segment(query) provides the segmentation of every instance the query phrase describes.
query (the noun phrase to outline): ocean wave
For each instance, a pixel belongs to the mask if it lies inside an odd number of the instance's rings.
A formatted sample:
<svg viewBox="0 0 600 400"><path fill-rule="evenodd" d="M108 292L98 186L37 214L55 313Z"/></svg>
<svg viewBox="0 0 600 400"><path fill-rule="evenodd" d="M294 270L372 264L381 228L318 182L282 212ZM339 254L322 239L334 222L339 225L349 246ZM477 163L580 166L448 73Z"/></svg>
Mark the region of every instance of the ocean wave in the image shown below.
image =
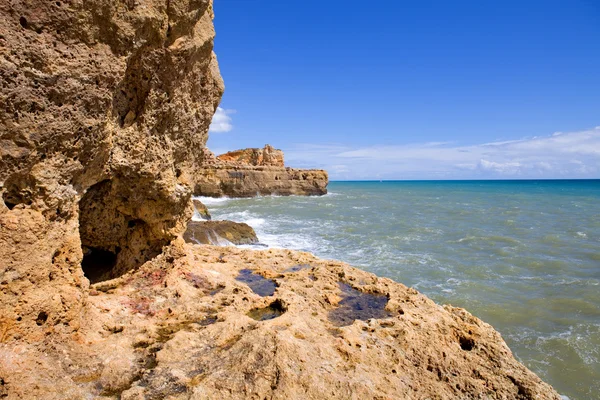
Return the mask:
<svg viewBox="0 0 600 400"><path fill-rule="evenodd" d="M217 198L213 197L193 196L192 199L197 200L198 200L208 207L208 206L215 205L222 205L234 199L235 198L225 197L219 197Z"/></svg>

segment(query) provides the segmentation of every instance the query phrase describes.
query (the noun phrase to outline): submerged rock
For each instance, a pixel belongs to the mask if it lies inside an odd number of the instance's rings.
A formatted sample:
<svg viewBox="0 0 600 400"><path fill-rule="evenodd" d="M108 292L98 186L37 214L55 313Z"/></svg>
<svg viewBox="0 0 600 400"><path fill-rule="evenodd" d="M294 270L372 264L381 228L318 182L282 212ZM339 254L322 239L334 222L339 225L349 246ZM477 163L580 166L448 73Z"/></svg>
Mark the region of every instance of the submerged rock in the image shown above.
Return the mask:
<svg viewBox="0 0 600 400"><path fill-rule="evenodd" d="M252 227L244 223L240 223L231 221L224 220L222 221L189 221L187 228L183 235L184 240L189 243L222 245L233 244L237 245L252 244L258 243L258 239L255 232Z"/></svg>
<svg viewBox="0 0 600 400"><path fill-rule="evenodd" d="M341 326L351 325L356 320L361 320L365 321L374 318L386 318L392 315L385 309L388 301L386 296L381 294L365 293L355 289L346 283L338 282L341 292L341 299L338 304L338 307L329 312L329 319L334 325Z"/></svg>
<svg viewBox="0 0 600 400"><path fill-rule="evenodd" d="M264 278L262 275L255 273L249 269L242 269L235 279L246 284L251 288L253 292L263 297L267 296L271 296L274 294L277 287L275 281Z"/></svg>

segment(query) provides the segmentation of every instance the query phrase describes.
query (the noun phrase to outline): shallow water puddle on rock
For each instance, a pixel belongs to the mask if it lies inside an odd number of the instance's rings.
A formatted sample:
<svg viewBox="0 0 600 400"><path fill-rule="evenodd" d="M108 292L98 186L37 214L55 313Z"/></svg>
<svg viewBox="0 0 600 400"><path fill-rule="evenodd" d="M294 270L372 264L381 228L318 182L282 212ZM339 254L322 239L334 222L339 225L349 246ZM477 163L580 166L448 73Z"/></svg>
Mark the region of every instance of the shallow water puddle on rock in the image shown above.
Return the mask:
<svg viewBox="0 0 600 400"><path fill-rule="evenodd" d="M335 326L344 326L351 325L356 319L365 320L373 318L386 318L392 315L384 309L388 301L387 295L378 294L364 293L351 287L350 285L339 282L339 286L342 292L341 295L342 299L338 304L337 308L329 312L328 318Z"/></svg>
<svg viewBox="0 0 600 400"><path fill-rule="evenodd" d="M239 274L235 279L246 284L257 294L263 297L273 295L277 286L275 282L271 280L267 279L260 275L252 272L252 270L248 269L242 269Z"/></svg>
<svg viewBox="0 0 600 400"><path fill-rule="evenodd" d="M293 266L283 271L285 273L289 273L296 272L300 271L304 269L310 269L311 267L311 265L307 264L300 264Z"/></svg>
<svg viewBox="0 0 600 400"><path fill-rule="evenodd" d="M280 316L285 312L285 308L280 300L276 300L266 307L254 309L248 312L247 315L252 318L258 321L263 321L270 320L276 318Z"/></svg>

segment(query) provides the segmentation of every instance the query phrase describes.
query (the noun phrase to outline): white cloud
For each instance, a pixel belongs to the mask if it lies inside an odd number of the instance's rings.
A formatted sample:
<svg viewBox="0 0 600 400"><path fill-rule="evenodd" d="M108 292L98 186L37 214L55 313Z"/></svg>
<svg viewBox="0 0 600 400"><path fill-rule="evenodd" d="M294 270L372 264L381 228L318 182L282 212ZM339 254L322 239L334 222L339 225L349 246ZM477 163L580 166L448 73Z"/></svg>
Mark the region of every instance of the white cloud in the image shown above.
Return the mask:
<svg viewBox="0 0 600 400"><path fill-rule="evenodd" d="M600 127L584 131L555 134L530 138L465 145L461 145L450 142L434 142L387 146L377 144L367 147L354 147L334 144L328 145L297 145L291 149L286 149L286 158L292 166L328 169L332 179L463 179L514 178L600 178Z"/></svg>
<svg viewBox="0 0 600 400"><path fill-rule="evenodd" d="M232 109L225 109L221 107L217 107L217 109L213 117L209 128L209 132L214 133L219 133L228 132L233 129L232 120L229 115L235 113L236 111Z"/></svg>
<svg viewBox="0 0 600 400"><path fill-rule="evenodd" d="M502 163L481 159L479 163L479 167L484 170L507 174L519 174L520 170L523 165L518 162L508 162Z"/></svg>

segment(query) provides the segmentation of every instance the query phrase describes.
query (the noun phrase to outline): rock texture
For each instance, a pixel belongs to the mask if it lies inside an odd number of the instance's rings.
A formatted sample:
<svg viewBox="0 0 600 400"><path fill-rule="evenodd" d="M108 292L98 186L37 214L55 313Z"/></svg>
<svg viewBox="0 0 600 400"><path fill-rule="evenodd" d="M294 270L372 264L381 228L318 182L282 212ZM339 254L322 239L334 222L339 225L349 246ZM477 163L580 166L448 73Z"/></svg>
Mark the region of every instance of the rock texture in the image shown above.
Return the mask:
<svg viewBox="0 0 600 400"><path fill-rule="evenodd" d="M194 215L201 219L206 220L211 220L212 218L209 212L207 207L200 201L196 199L193 199L192 201L194 209Z"/></svg>
<svg viewBox="0 0 600 400"><path fill-rule="evenodd" d="M253 251L234 248L190 245L177 241L163 253L136 271L114 280L94 284L87 302L85 322L69 341L55 340L54 310L36 325L37 341L17 341L14 330L5 331L0 351L1 390L12 398L82 398L99 396L124 399L244 399L248 398L431 399L469 398L494 399L561 399L552 388L516 361L498 333L465 310L449 306L441 307L417 292L398 283L360 271L342 263L320 260L309 254L284 250ZM383 300L386 316L371 319L368 300L355 315L360 319L339 321L335 311L349 306L344 294L348 289ZM273 280L275 290L262 297L247 276L247 269L256 277Z"/></svg>
<svg viewBox="0 0 600 400"><path fill-rule="evenodd" d="M251 148L233 151L217 156L217 159L229 164L236 164L258 166L263 166L284 167L284 156L282 151L267 144L263 149L257 148Z"/></svg>
<svg viewBox="0 0 600 400"><path fill-rule="evenodd" d="M309 254L280 250L258 251L188 244L182 238L193 209L190 195L200 173L217 196L230 186L237 193L273 193L273 186L261 188L258 181L278 182L277 193L323 193L327 178L324 172L298 171L276 166L223 166L204 149L209 123L224 90L213 49L212 3L208 0L71 0L65 1L13 0L0 2L0 304L0 399L140 399L437 398L558 399L556 392L513 358L497 332L464 310L436 304L409 288L338 263L319 260Z"/></svg>
<svg viewBox="0 0 600 400"><path fill-rule="evenodd" d="M232 244L236 245L253 244L259 243L255 232L252 227L244 223L223 220L221 221L190 221L183 236L184 240L189 243L202 244L208 244L223 245Z"/></svg>
<svg viewBox="0 0 600 400"><path fill-rule="evenodd" d="M327 193L328 177L327 172L323 170L307 170L284 167L283 152L266 145L264 149L248 149L235 151L216 157L206 150L204 156L205 166L194 174L194 194L199 196L220 197L224 196L233 197L253 197L259 195L322 195Z"/></svg>
<svg viewBox="0 0 600 400"><path fill-rule="evenodd" d="M2 188L0 206L0 320L7 321L0 329L23 341L42 339L40 325L52 326L52 333L76 333L85 314L88 282L81 267L90 268L95 280L115 277L138 267L161 252L163 246L182 233L192 212L189 176L202 164L203 152L194 150L204 146L212 116L224 90L213 48L212 4L210 0L150 0L142 2L122 0L60 1L17 0L0 2L0 180Z"/></svg>

